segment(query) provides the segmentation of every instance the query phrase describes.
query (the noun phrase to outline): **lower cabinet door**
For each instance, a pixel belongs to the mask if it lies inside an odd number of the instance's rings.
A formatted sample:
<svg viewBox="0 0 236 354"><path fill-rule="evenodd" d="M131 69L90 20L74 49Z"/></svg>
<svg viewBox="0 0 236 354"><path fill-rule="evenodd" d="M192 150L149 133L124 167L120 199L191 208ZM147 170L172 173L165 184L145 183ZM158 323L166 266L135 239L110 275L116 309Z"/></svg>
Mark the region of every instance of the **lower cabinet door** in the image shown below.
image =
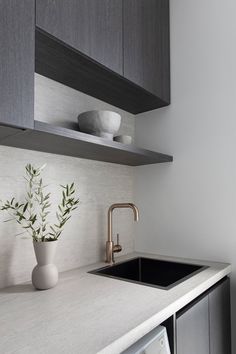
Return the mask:
<svg viewBox="0 0 236 354"><path fill-rule="evenodd" d="M197 302L190 307L185 309L184 312L180 312L177 316L176 322L177 346L177 354L210 354L209 347L209 314L208 310L209 306L208 301L208 296L207 296Z"/></svg>
<svg viewBox="0 0 236 354"><path fill-rule="evenodd" d="M224 282L220 283L217 287L212 290L209 295L209 305L210 327L210 354L231 354L231 343L230 308L230 281L228 277Z"/></svg>

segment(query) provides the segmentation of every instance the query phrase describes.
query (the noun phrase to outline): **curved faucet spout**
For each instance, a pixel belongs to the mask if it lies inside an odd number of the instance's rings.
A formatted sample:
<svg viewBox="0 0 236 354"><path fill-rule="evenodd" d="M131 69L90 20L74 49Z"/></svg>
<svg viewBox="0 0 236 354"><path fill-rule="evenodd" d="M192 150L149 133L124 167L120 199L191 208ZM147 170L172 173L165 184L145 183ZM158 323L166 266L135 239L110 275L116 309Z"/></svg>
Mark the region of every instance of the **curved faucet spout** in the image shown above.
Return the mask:
<svg viewBox="0 0 236 354"><path fill-rule="evenodd" d="M119 208L130 208L133 210L134 216L134 220L137 221L139 220L139 211L137 207L132 203L115 203L110 206L108 210L108 239L106 243L106 262L109 263L114 263L114 252L120 252L122 248L120 247L115 247L112 238L112 213L114 209ZM117 245L115 246L119 246L121 245Z"/></svg>

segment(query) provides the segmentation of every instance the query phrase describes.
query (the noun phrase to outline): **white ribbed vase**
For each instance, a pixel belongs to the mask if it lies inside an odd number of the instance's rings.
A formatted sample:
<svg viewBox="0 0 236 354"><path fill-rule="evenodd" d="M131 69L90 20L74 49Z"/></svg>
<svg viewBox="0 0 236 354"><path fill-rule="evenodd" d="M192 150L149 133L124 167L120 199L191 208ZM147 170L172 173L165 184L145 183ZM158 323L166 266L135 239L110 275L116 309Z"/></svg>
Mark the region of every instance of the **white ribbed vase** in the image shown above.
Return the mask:
<svg viewBox="0 0 236 354"><path fill-rule="evenodd" d="M56 251L58 241L40 242L33 242L36 257L37 261L37 265L35 267L32 272L32 283L35 288L40 290L44 290L49 289L53 287L57 284L58 280L58 272L57 268L53 263L54 256Z"/></svg>

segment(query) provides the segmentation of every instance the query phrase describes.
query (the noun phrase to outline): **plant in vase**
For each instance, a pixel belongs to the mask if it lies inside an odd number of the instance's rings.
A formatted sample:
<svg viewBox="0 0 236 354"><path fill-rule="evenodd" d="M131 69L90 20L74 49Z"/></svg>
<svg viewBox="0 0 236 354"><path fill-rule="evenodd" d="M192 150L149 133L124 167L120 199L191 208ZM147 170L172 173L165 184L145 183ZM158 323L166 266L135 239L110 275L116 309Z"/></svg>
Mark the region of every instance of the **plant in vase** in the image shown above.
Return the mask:
<svg viewBox="0 0 236 354"><path fill-rule="evenodd" d="M41 173L45 166L37 168L28 163L25 167L25 178L27 185L25 200L22 202L16 201L15 197L1 204L0 210L8 212L11 218L5 221L15 220L23 229L22 234L26 234L32 238L37 262L37 264L32 273L32 282L35 288L40 289L48 289L54 287L58 281L58 271L53 262L58 240L63 230L65 225L71 217L72 212L78 207L79 200L75 195L75 190L74 183L61 186L62 190L62 197L56 213L57 222L51 225L48 221L49 211L51 206L50 199L51 194L45 192L47 186L43 184Z"/></svg>

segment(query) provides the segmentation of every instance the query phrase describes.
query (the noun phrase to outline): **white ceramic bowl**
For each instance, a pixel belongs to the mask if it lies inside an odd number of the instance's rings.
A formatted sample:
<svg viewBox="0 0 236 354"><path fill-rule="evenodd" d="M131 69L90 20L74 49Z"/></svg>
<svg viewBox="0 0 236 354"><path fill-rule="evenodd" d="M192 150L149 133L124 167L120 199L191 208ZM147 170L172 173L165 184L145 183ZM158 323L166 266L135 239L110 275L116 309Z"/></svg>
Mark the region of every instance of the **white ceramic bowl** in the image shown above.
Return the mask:
<svg viewBox="0 0 236 354"><path fill-rule="evenodd" d="M113 140L113 136L117 133L120 127L121 121L121 117L118 113L110 111L97 111L89 111L82 113L78 116L78 122L80 131L90 134L94 135L111 140Z"/></svg>

